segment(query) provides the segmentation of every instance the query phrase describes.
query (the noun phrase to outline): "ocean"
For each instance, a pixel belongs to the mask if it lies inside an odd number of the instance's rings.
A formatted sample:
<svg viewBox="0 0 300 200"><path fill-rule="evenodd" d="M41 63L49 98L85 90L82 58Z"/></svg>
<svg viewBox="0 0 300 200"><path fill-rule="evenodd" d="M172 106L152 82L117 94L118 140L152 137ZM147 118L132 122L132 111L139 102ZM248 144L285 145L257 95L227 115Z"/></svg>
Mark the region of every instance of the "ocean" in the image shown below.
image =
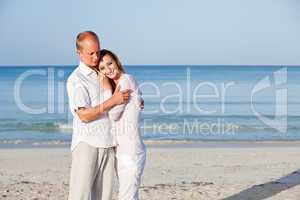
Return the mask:
<svg viewBox="0 0 300 200"><path fill-rule="evenodd" d="M145 106L141 116L141 133L145 139L204 140L300 140L300 66L169 66L146 66L125 66L126 71L134 76L139 84L145 101ZM68 106L68 100L66 92L66 79L76 66L41 66L25 67L0 67L0 141L49 141L53 140L70 141L72 134L72 118Z"/></svg>

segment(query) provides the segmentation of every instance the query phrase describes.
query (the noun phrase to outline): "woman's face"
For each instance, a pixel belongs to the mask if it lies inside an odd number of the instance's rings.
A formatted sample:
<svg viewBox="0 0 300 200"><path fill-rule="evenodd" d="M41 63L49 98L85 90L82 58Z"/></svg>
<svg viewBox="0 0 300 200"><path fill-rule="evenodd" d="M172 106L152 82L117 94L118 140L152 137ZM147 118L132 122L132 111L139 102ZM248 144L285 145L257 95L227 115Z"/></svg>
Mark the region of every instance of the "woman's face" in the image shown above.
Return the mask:
<svg viewBox="0 0 300 200"><path fill-rule="evenodd" d="M109 55L105 55L100 61L99 65L99 69L101 73L102 73L107 77L114 80L118 79L121 73L121 72L118 67L117 64L113 58Z"/></svg>

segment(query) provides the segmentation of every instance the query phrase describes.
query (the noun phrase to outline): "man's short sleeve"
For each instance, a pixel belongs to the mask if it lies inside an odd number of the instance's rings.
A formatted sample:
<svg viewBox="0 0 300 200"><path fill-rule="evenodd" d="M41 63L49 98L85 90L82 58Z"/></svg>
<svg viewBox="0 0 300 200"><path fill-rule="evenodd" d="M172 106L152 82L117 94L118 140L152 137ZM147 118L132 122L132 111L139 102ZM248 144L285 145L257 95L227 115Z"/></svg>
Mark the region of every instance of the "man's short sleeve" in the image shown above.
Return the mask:
<svg viewBox="0 0 300 200"><path fill-rule="evenodd" d="M79 86L74 88L74 108L77 109L81 107L90 107L91 102L90 101L89 94L87 90L87 89L82 86Z"/></svg>
<svg viewBox="0 0 300 200"><path fill-rule="evenodd" d="M75 114L75 110L76 110L81 107L90 107L91 104L88 91L87 90L83 85L79 84L75 84L71 82L68 82L67 85L67 90L69 98L69 105L72 113Z"/></svg>

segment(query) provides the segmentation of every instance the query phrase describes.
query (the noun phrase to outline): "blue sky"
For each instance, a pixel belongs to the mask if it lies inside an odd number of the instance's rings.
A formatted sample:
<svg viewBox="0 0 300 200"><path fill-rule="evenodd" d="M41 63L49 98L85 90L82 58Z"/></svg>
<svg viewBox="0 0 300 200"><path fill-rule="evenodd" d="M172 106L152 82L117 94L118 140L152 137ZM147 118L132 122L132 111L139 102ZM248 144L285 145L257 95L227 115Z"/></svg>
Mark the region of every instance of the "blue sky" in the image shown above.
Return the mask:
<svg viewBox="0 0 300 200"><path fill-rule="evenodd" d="M296 0L183 0L132 0L120 1L112 0L108 1L92 0L81 1L77 0L0 0L0 65L75 65L78 61L75 52L75 38L78 32L85 30L93 30L100 36L102 48L109 48L118 54L124 64L167 64L190 65L223 64L228 65L237 64L252 65L256 64L271 65L300 65L300 2Z"/></svg>

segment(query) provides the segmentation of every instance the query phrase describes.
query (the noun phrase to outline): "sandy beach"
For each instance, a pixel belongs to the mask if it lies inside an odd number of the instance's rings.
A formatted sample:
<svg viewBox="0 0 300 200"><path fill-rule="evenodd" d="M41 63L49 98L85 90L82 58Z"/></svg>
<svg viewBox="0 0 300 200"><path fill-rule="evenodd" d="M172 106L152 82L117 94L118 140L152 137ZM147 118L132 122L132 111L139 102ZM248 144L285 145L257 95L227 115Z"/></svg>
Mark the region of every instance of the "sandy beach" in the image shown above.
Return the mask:
<svg viewBox="0 0 300 200"><path fill-rule="evenodd" d="M300 200L300 142L201 142L147 141L148 151L147 162L140 192L141 200L169 200L174 199L183 200L238 200L259 200L263 199L286 200ZM36 145L30 148L0 148L0 199L7 200L54 200L67 199L70 164L70 151L68 147L58 147L54 145L50 147L40 147Z"/></svg>

